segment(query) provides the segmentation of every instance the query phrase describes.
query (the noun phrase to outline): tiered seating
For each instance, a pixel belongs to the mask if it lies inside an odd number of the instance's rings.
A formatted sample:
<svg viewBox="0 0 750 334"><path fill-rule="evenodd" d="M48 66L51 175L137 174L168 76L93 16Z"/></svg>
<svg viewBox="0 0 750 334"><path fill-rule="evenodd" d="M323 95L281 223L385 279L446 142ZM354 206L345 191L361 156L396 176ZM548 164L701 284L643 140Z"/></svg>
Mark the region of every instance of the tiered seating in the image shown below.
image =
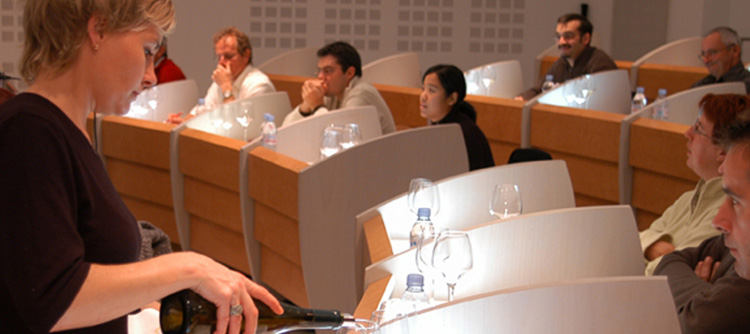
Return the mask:
<svg viewBox="0 0 750 334"><path fill-rule="evenodd" d="M519 94L523 89L523 78L521 72L520 62L517 60L507 60L484 65L474 68L465 72L467 84L467 94L490 96L504 98L512 98ZM486 88L489 83L489 90Z"/></svg>
<svg viewBox="0 0 750 334"><path fill-rule="evenodd" d="M420 88L421 86L421 77L419 59L417 53L406 53L398 54L382 58L362 66L362 79L370 83L375 84Z"/></svg>

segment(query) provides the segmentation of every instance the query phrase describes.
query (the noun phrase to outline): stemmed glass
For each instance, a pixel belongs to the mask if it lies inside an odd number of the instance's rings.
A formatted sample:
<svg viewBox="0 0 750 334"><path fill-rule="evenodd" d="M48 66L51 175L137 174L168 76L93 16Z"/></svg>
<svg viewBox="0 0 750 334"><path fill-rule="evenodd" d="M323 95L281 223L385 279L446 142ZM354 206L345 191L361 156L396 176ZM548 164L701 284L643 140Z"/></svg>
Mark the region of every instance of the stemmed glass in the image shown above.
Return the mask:
<svg viewBox="0 0 750 334"><path fill-rule="evenodd" d="M446 230L440 233L435 241L432 256L432 265L437 271L441 272L448 286L448 302L454 301L454 291L458 280L473 267L473 258L471 244L469 238L468 233L462 231Z"/></svg>
<svg viewBox="0 0 750 334"><path fill-rule="evenodd" d="M584 108L585 110L588 106L588 102L590 97L593 93L594 89L594 84L592 79L590 75L587 74L582 76L575 80L575 96L574 101L578 104L579 108Z"/></svg>
<svg viewBox="0 0 750 334"><path fill-rule="evenodd" d="M228 131L232 128L233 124L233 109L232 111L233 106L228 105L224 105L221 107L221 111L222 127L225 131L225 136L229 136L230 132Z"/></svg>
<svg viewBox="0 0 750 334"><path fill-rule="evenodd" d="M511 217L518 216L522 211L522 205L519 187L515 184L503 184L495 186L492 197L490 201L489 210L490 214L495 216L500 219L505 219Z"/></svg>
<svg viewBox="0 0 750 334"><path fill-rule="evenodd" d="M563 91L563 95L567 103L567 107L575 107L574 103L578 103L576 101L577 96L579 93L577 82L576 80L572 80L564 83Z"/></svg>
<svg viewBox="0 0 750 334"><path fill-rule="evenodd" d="M216 134L219 134L219 130L221 129L224 122L223 123L222 114L222 108L224 107L219 107L215 109L210 111L208 116L212 126L215 128Z"/></svg>
<svg viewBox="0 0 750 334"><path fill-rule="evenodd" d="M342 138L342 133L341 129L334 126L329 126L324 129L320 148L321 155L321 159L325 159L342 150L341 142Z"/></svg>
<svg viewBox="0 0 750 334"><path fill-rule="evenodd" d="M343 127L341 143L340 142L341 147L345 150L354 146L358 144L362 141L362 138L360 130L359 125L354 123L349 123L351 124L347 124Z"/></svg>
<svg viewBox="0 0 750 334"><path fill-rule="evenodd" d="M145 100L144 105L146 112L151 117L147 117L152 120L156 120L156 114L157 108L160 102L160 91L157 86L153 86L143 91Z"/></svg>
<svg viewBox="0 0 750 334"><path fill-rule="evenodd" d="M491 88L494 84L496 76L496 72L495 68L491 66L487 66L482 69L482 76L481 74L483 84L486 89L486 94L491 95L492 95L492 90Z"/></svg>
<svg viewBox="0 0 750 334"><path fill-rule="evenodd" d="M235 113L235 117L237 121L243 128L243 140L247 142L247 131L248 127L252 120L251 117L253 110L253 106L252 102L246 101L242 102L240 108L237 109Z"/></svg>
<svg viewBox="0 0 750 334"><path fill-rule="evenodd" d="M424 178L415 178L410 181L409 192L407 196L407 200L410 211L416 215L419 208L429 208L432 216L436 216L440 208L440 200L437 186L431 180Z"/></svg>

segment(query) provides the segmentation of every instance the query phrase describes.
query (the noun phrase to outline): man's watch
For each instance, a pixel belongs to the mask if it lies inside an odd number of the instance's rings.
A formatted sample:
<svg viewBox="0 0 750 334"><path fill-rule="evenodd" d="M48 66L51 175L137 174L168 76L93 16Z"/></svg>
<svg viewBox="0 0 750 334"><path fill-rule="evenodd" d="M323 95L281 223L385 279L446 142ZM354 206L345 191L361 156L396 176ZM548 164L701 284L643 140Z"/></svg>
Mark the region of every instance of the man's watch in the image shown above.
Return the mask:
<svg viewBox="0 0 750 334"><path fill-rule="evenodd" d="M233 93L231 90L223 93L223 97L225 100L233 97Z"/></svg>

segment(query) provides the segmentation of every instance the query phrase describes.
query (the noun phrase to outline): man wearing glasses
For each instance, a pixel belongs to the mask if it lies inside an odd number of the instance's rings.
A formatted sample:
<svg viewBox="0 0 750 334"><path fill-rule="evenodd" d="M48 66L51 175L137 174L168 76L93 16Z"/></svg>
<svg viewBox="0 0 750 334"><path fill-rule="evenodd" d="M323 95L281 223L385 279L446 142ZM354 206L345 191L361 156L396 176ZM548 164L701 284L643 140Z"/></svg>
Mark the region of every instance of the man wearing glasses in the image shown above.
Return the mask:
<svg viewBox="0 0 750 334"><path fill-rule="evenodd" d="M705 34L702 43L702 48L701 52L698 56L704 63L710 74L695 83L692 87L696 87L715 83L734 82L744 82L746 86L746 93L750 93L750 73L743 65L741 61L741 47L740 40L736 31L728 27L717 27Z"/></svg>
<svg viewBox="0 0 750 334"><path fill-rule="evenodd" d="M618 69L615 63L605 52L590 45L593 28L592 24L583 16L576 14L565 14L558 19L555 34L556 43L561 56L548 70L547 75L552 75L554 83L558 84L585 74L590 74L602 71ZM528 100L541 93L543 80L539 80L537 85L521 93L516 100Z"/></svg>
<svg viewBox="0 0 750 334"><path fill-rule="evenodd" d="M289 124L315 114L325 113L344 108L373 105L377 110L383 134L395 132L395 124L390 110L378 90L368 83L361 80L361 59L356 49L348 43L339 41L329 44L318 50L317 55L319 59L317 69L317 79L311 79L304 82L302 88L302 103L298 106L285 118L283 125Z"/></svg>
<svg viewBox="0 0 750 334"><path fill-rule="evenodd" d="M724 160L726 154L722 147L714 142L715 134L726 130L750 105L750 100L746 95L728 94L716 95L708 94L699 101L701 112L695 124L684 133L687 140L687 166L701 178L695 189L684 193L657 219L646 229L639 234L646 263L646 274L651 275L664 256L676 250L697 246L705 239L720 233L711 226L712 220L718 211L725 197L722 187L719 167ZM704 264L709 267L714 265L710 260Z"/></svg>

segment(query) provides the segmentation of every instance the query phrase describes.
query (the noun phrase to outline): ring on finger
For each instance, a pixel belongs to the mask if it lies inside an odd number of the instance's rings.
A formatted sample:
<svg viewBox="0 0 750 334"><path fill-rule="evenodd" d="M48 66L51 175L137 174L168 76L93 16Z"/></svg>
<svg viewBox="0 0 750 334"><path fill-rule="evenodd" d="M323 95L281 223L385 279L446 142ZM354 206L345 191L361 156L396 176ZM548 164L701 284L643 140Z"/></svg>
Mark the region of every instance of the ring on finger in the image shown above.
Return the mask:
<svg viewBox="0 0 750 334"><path fill-rule="evenodd" d="M230 311L230 316L234 316L241 315L243 311L243 308L241 304L236 304L238 305L231 306Z"/></svg>

